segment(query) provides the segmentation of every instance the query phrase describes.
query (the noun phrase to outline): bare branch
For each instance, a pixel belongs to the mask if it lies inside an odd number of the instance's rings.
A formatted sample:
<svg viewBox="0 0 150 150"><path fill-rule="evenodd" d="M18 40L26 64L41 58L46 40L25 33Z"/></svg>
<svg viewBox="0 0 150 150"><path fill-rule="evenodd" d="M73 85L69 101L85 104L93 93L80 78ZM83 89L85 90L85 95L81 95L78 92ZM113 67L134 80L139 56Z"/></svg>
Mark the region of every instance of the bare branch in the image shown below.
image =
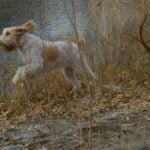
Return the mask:
<svg viewBox="0 0 150 150"><path fill-rule="evenodd" d="M145 41L143 37L143 31L144 25L147 19L147 15L145 14L144 18L140 26L138 33L138 37L128 33L123 33L126 35L131 37L136 40L149 52L150 52L150 46L148 46L148 45Z"/></svg>
<svg viewBox="0 0 150 150"><path fill-rule="evenodd" d="M139 40L138 40L147 51L150 52L150 48L144 40L143 35L143 28L145 23L147 19L147 15L146 14L140 26L139 33Z"/></svg>

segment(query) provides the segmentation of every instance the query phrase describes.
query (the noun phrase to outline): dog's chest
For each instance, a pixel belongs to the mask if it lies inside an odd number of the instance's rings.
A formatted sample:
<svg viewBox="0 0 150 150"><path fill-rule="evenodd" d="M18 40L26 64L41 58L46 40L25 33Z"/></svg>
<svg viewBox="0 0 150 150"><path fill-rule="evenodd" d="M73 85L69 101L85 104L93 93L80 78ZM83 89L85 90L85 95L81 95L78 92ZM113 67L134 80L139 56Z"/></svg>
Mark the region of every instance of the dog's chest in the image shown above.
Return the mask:
<svg viewBox="0 0 150 150"><path fill-rule="evenodd" d="M23 52L19 51L19 53L24 64L30 64L32 61L30 54L27 52Z"/></svg>

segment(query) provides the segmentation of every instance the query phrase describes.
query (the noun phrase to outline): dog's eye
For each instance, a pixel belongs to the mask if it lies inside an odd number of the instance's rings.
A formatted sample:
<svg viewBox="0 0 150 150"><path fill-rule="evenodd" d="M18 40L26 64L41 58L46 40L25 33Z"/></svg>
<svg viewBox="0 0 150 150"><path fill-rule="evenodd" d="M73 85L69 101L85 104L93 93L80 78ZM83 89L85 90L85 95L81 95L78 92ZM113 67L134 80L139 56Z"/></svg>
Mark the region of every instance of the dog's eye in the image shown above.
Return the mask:
<svg viewBox="0 0 150 150"><path fill-rule="evenodd" d="M17 32L22 32L24 30L22 29L16 29Z"/></svg>
<svg viewBox="0 0 150 150"><path fill-rule="evenodd" d="M8 30L5 35L8 36L11 34Z"/></svg>

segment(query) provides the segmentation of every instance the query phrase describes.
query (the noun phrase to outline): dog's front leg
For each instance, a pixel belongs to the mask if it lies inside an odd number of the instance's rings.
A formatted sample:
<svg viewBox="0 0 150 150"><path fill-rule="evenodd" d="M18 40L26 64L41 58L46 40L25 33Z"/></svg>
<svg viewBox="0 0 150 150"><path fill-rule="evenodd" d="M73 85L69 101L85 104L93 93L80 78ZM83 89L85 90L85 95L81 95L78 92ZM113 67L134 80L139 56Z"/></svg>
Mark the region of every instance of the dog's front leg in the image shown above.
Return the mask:
<svg viewBox="0 0 150 150"><path fill-rule="evenodd" d="M43 65L39 64L40 65L35 64L37 65L33 64L29 64L18 68L18 70L16 72L15 76L13 78L12 82L14 85L18 83L20 81L22 81L26 79L31 76L35 75L41 72L43 68Z"/></svg>
<svg viewBox="0 0 150 150"><path fill-rule="evenodd" d="M25 72L23 67L19 67L17 71L16 72L16 73L13 78L12 81L12 82L14 85L18 83L18 81L22 80L20 79L25 79Z"/></svg>

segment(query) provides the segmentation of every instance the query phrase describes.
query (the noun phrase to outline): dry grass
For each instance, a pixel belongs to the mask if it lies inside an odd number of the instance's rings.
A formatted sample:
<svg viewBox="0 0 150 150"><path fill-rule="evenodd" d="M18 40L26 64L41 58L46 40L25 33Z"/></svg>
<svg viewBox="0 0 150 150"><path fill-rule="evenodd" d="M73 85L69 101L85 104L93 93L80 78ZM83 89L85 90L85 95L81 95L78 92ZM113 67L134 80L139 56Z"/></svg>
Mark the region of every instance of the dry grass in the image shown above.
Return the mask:
<svg viewBox="0 0 150 150"><path fill-rule="evenodd" d="M77 118L81 118L85 119L88 118L89 113L89 109L88 104L81 104L80 100L84 97L90 98L92 99L93 103L93 112L99 112L108 111L121 108L126 108L134 110L144 109L149 107L150 98L148 94L149 84L150 84L148 80L138 81L137 78L132 79L132 74L128 71L123 71L120 73L118 73L116 78L111 77L109 68L102 73L106 76L102 83L108 84L108 88L101 90L98 84L95 88L95 84L88 86L84 85L82 93L78 93L75 97L71 90L72 88L71 84L67 82L59 71L57 70L47 74L45 74L33 80L26 82L19 83L17 87L6 97L7 99L3 101L2 105L5 105L5 107L2 106L1 110L1 114L5 114L8 117L14 117L20 116L26 114L26 118L34 117L38 115L43 115L46 113L51 114L51 110L55 117ZM114 92L110 85L114 85L117 84L122 85L123 91L120 93ZM89 87L90 89L90 97L89 96Z"/></svg>

